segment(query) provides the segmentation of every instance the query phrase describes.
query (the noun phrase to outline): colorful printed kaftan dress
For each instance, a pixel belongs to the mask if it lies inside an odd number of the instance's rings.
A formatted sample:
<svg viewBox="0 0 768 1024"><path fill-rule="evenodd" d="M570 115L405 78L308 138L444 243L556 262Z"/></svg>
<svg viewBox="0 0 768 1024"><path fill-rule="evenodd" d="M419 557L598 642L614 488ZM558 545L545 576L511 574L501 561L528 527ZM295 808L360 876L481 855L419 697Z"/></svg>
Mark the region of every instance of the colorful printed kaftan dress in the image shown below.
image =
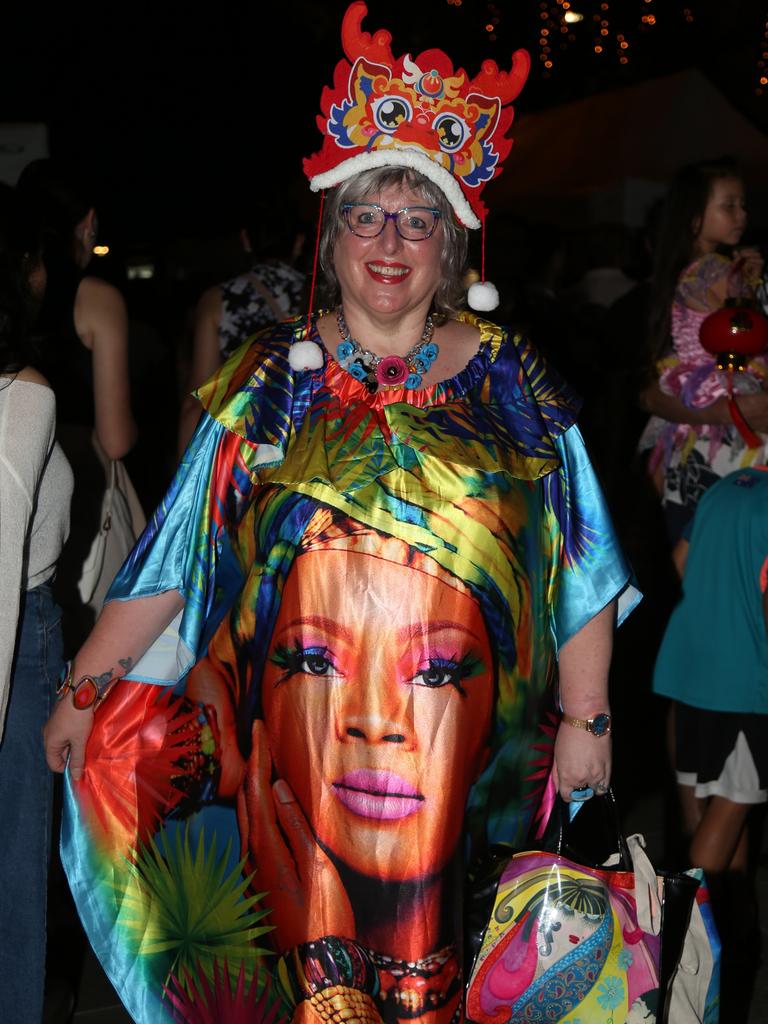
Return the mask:
<svg viewBox="0 0 768 1024"><path fill-rule="evenodd" d="M629 577L574 421L577 401L523 340L465 313L481 334L479 351L456 377L423 390L370 392L326 354L320 370L293 372L287 359L291 343L307 336L304 321L287 322L241 349L199 393L207 411L167 495L112 588L111 599L124 600L176 589L185 597L184 611L98 709L81 782L69 783L62 856L93 946L130 1012L141 1023L332 1019L449 1024L462 1016L461 896L466 858L488 841L522 842L542 800L551 761L556 650L626 586Z"/></svg>

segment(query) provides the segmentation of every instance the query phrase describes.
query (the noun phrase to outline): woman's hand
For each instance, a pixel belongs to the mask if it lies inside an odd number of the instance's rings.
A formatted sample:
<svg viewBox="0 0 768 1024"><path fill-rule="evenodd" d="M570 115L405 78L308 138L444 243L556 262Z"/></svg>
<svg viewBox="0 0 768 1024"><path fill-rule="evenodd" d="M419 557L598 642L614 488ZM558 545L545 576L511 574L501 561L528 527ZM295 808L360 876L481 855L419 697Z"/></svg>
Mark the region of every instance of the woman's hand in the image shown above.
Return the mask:
<svg viewBox="0 0 768 1024"><path fill-rule="evenodd" d="M553 774L555 785L563 799L569 802L573 799L571 792L588 787L598 794L604 793L610 785L612 760L611 736L596 737L584 730L561 723L555 740Z"/></svg>
<svg viewBox="0 0 768 1024"><path fill-rule="evenodd" d="M287 783L281 779L270 785L271 763L266 731L262 722L255 721L252 732L253 746L237 802L237 812L243 852L255 874L253 887L268 894L266 900L271 909L270 917L278 950L283 952L301 943L326 935L334 935L355 938L355 922L350 902L335 866L318 844L301 809Z"/></svg>
<svg viewBox="0 0 768 1024"><path fill-rule="evenodd" d="M116 600L105 605L90 635L78 653L71 668L71 679L80 680L86 673L102 687L126 674L183 607L183 598L175 589L155 595L124 601ZM75 708L68 692L56 705L43 730L46 759L51 770L61 773L65 770L68 756L72 778L79 781L83 772L85 749L93 724L93 708L81 710Z"/></svg>
<svg viewBox="0 0 768 1024"><path fill-rule="evenodd" d="M84 766L86 745L92 729L94 715L93 708L82 710L76 709L68 693L57 705L43 729L43 735L47 765L53 772L63 773L69 760L70 773L73 780L78 781L82 776Z"/></svg>

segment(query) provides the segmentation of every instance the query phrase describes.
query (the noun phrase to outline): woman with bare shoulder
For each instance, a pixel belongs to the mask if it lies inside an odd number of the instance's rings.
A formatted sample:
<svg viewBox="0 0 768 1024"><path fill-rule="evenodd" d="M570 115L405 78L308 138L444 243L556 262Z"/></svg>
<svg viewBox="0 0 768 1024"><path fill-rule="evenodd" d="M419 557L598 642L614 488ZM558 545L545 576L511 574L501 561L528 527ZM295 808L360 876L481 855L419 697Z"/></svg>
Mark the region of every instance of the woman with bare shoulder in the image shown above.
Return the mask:
<svg viewBox="0 0 768 1024"><path fill-rule="evenodd" d="M86 273L98 235L97 214L88 190L51 160L38 160L26 167L19 181L19 190L38 211L44 227L44 259L49 281L39 319L39 329L45 343L42 368L57 398L57 436L76 474L73 505L78 511L57 575L57 592L65 614L65 636L68 648L76 646L93 624L93 611L82 602L77 587L83 564L100 526L101 500L106 486L104 464L127 455L136 440L136 425L131 411L128 356L128 317L123 297L114 285Z"/></svg>
<svg viewBox="0 0 768 1024"><path fill-rule="evenodd" d="M0 976L0 1004L4 1023L21 1024L41 1020L45 972L46 882L50 836L52 782L46 766L39 735L51 708L62 659L61 614L53 597L51 582L68 528L73 474L55 438L56 401L47 380L34 366L35 354L30 335L31 322L46 285L36 226L13 189L0 184L0 817L3 833L0 843L0 876L6 880L6 891L0 901L0 923L4 968Z"/></svg>

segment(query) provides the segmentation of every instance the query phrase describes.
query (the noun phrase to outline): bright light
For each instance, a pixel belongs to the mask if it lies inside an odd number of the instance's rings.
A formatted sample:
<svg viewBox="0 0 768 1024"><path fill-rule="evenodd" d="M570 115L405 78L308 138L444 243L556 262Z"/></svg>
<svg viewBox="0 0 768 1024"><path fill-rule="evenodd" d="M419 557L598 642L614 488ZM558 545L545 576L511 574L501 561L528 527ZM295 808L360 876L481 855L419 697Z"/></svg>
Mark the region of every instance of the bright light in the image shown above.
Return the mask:
<svg viewBox="0 0 768 1024"><path fill-rule="evenodd" d="M92 250L93 255L101 257L107 256L110 251L109 246L105 245L95 245Z"/></svg>
<svg viewBox="0 0 768 1024"><path fill-rule="evenodd" d="M154 277L155 271L155 266L150 262L145 264L128 265L127 270L127 276L129 280L148 280Z"/></svg>
<svg viewBox="0 0 768 1024"><path fill-rule="evenodd" d="M565 22L572 24L577 23L583 21L584 15L578 12L569 10L565 12L564 17Z"/></svg>

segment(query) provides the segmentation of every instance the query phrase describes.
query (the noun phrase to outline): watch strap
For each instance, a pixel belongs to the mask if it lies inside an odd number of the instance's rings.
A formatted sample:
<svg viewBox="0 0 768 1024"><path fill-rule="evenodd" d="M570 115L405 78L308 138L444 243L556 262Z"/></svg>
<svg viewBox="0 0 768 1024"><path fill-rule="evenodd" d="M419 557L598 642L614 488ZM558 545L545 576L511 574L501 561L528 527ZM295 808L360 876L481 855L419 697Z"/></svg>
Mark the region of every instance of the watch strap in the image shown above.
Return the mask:
<svg viewBox="0 0 768 1024"><path fill-rule="evenodd" d="M587 731L589 730L589 720L581 719L562 713L561 720L564 724Z"/></svg>

